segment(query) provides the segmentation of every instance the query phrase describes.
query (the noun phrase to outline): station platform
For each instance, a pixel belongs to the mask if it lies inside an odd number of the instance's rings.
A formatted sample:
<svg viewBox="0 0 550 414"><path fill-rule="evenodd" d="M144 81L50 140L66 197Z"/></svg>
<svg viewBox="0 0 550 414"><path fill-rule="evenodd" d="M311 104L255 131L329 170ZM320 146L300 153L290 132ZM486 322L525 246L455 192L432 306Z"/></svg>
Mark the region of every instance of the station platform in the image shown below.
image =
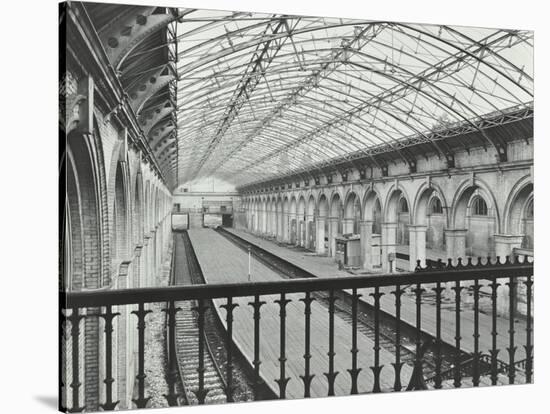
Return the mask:
<svg viewBox="0 0 550 414"><path fill-rule="evenodd" d="M247 281L248 267L248 255L228 240L211 229L192 229L188 232L207 283L241 283ZM286 360L287 377L291 378L287 386L287 397L296 398L303 397L303 383L299 376L304 374L304 336L305 328L303 303L299 301L303 294L286 295L291 301L287 306L286 339ZM280 376L278 359L280 350L279 341L280 328L279 317L279 306L272 301L279 299L279 295L267 296L261 298L267 303L261 307L261 375L278 395L278 386L275 381ZM314 300L311 305L311 373L315 375L311 384L311 396L326 396L329 389L324 372L328 372L328 310ZM351 388L350 374L346 371L351 367L351 325L336 314L334 318L335 336L335 371L339 371L335 383L335 395L349 395ZM253 298L233 298L239 306L234 311L234 340L249 361L253 360L254 350L253 333L254 329L253 308L248 304ZM358 331L358 365L362 370L359 375L358 388L361 393L372 391L374 379L372 371L369 367L373 365L374 343L364 334ZM390 352L380 349L380 364L384 366L381 373L381 387L384 392L392 390L394 382L394 371L391 365L395 358ZM280 276L261 263L252 259L251 281L280 280ZM412 368L404 365L401 374L402 383L407 385L412 373ZM225 299L213 300L218 313L224 322L226 313L219 307L225 303Z"/></svg>
<svg viewBox="0 0 550 414"><path fill-rule="evenodd" d="M229 231L298 266L319 277L354 277L348 271L339 271L333 258L319 256L306 252L281 246L276 243L241 230L225 228ZM473 298L468 298L472 300L464 304L461 314L461 347L463 351L470 353L474 351L474 314L472 306ZM480 302L479 325L479 345L481 353L488 353L492 346L492 314L486 305L488 300L482 298ZM455 322L454 301L446 300L442 304L441 316L442 320L441 328L442 340L452 345L455 343ZM434 337L436 332L436 311L433 301L434 292L425 292L426 299L422 306L422 329ZM504 362L508 362L508 353L506 349L509 343L509 319L497 317L497 346L500 350L498 358ZM416 303L412 292L408 289L402 297L401 319L415 327L416 319ZM524 319L517 318L514 325L516 350L515 361L525 359L526 323ZM385 293L381 298L381 309L390 314L395 316L395 296L389 293L394 289L389 287L380 290ZM373 298L369 296L370 290L358 290L363 296L359 299L373 305Z"/></svg>

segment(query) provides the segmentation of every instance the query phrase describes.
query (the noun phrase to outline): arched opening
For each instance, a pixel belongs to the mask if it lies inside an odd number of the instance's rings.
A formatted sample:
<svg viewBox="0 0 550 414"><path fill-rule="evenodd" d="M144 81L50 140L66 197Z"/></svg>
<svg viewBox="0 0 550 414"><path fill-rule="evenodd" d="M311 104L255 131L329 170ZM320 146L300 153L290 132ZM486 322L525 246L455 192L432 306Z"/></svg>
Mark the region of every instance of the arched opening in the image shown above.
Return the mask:
<svg viewBox="0 0 550 414"><path fill-rule="evenodd" d="M429 251L425 255L421 255L423 260L426 257L432 257L433 259L445 257L445 238L444 234L447 223L446 209L442 200L442 197L437 189L429 187L422 190L416 204L414 220L414 224L420 226L425 226L425 249Z"/></svg>
<svg viewBox="0 0 550 414"><path fill-rule="evenodd" d="M529 250L533 250L534 248L533 238L534 230L534 211L533 184L527 181L516 193L512 195L507 217L506 218L506 233L510 235L521 236L521 248Z"/></svg>
<svg viewBox="0 0 550 414"><path fill-rule="evenodd" d="M305 247L306 237L306 215L305 217L306 211L305 200L303 196L300 196L297 208L297 244L302 247Z"/></svg>
<svg viewBox="0 0 550 414"><path fill-rule="evenodd" d="M329 212L329 206L327 197L322 193L319 198L318 206L318 210L317 227L316 225L317 233L316 239L317 241L317 254L328 254L329 234L329 222L328 218Z"/></svg>
<svg viewBox="0 0 550 414"><path fill-rule="evenodd" d="M336 192L333 196L330 204L329 233L330 240L329 241L329 253L331 257L335 257L336 247L336 237L343 235L343 204L342 200Z"/></svg>
<svg viewBox="0 0 550 414"><path fill-rule="evenodd" d="M344 212L345 225L343 231L344 234L353 234L358 235L360 232L360 224L362 215L360 198L352 191L347 198L345 205Z"/></svg>
<svg viewBox="0 0 550 414"><path fill-rule="evenodd" d="M313 195L310 195L307 205L307 222L306 231L307 237L306 244L306 248L315 251L316 249L316 230L315 207L315 199Z"/></svg>
<svg viewBox="0 0 550 414"><path fill-rule="evenodd" d="M283 206L282 201L279 197L277 200L276 207L276 217L277 215L276 221L277 219L276 228L276 234L278 242L283 240L283 223L284 219L283 212Z"/></svg>
<svg viewBox="0 0 550 414"><path fill-rule="evenodd" d="M289 202L288 197L285 196L283 203L282 216L282 241L286 243L289 239L289 219L290 221L289 214L290 214L289 209Z"/></svg>
<svg viewBox="0 0 550 414"><path fill-rule="evenodd" d="M402 196L399 200L398 215L397 220L398 224L397 231L397 245L409 245L409 235L408 226L410 223L410 219L409 208L407 200Z"/></svg>
<svg viewBox="0 0 550 414"><path fill-rule="evenodd" d="M271 215L270 228L270 232L271 236L276 237L277 233L277 202L274 196L271 200Z"/></svg>
<svg viewBox="0 0 550 414"><path fill-rule="evenodd" d="M66 173L64 177L66 186L65 213L62 238L62 256L63 266L62 289L74 291L98 289L109 283L108 273L103 274L103 255L105 248L100 236L102 227L101 214L103 208L99 191L105 184L100 173L101 164L95 151L95 135L88 136L72 133L67 138L64 165ZM98 369L100 350L99 345L101 334L99 317L90 315L81 321L81 341L79 345L79 353L80 357L78 362L80 375L79 400L90 407L95 407L101 388ZM69 334L62 343L62 365L65 371L66 378L71 378L73 368L72 353L72 340ZM66 407L71 408L73 392L71 387L65 386L62 398Z"/></svg>
<svg viewBox="0 0 550 414"><path fill-rule="evenodd" d="M121 162L117 163L115 181L115 189L114 198L112 202L112 209L111 246L111 260L113 271L116 275L118 272L118 267L121 261L128 257L127 211L125 178Z"/></svg>
<svg viewBox="0 0 550 414"><path fill-rule="evenodd" d="M534 249L534 242L533 238L534 230L534 206L533 197L531 197L526 204L524 210L522 222L522 234L523 232L522 248L532 250Z"/></svg>
<svg viewBox="0 0 550 414"><path fill-rule="evenodd" d="M297 241L297 204L296 199L293 195L290 202L289 216L288 217L289 239L289 244L295 245Z"/></svg>
<svg viewBox="0 0 550 414"><path fill-rule="evenodd" d="M387 199L384 216L385 222L382 227L381 241L382 249L382 253L381 257L383 270L392 272L397 269L409 269L411 266L411 261L416 259L411 259L410 245L409 224L411 223L410 216L410 205L407 197L401 188L394 188Z"/></svg>
<svg viewBox="0 0 550 414"><path fill-rule="evenodd" d="M388 201L388 204L386 208L386 223L396 223L396 229L395 242L397 245L397 249L402 248L409 245L409 232L408 227L410 223L410 210L407 198L401 189L395 189L392 193Z"/></svg>
<svg viewBox="0 0 550 414"><path fill-rule="evenodd" d="M492 203L492 199L487 192L478 186L470 186L463 191L455 205L454 210L454 221L455 229L465 229L465 252L459 251L452 254L451 257L467 256L478 257L495 256L495 249L494 236L497 232L497 214L495 206ZM446 240L446 244L450 241Z"/></svg>
<svg viewBox="0 0 550 414"><path fill-rule="evenodd" d="M369 270L379 269L381 262L381 235L382 209L380 200L378 194L374 191L368 190L364 197L362 211L363 215L363 219L366 223L361 233L361 259L363 268Z"/></svg>

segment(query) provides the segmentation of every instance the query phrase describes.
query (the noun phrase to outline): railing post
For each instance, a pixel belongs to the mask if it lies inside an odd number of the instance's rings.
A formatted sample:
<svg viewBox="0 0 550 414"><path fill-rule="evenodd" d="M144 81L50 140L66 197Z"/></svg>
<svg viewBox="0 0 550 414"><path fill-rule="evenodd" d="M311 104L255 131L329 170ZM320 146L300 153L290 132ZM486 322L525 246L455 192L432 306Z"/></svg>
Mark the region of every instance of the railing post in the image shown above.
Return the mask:
<svg viewBox="0 0 550 414"><path fill-rule="evenodd" d="M509 288L509 346L507 349L509 356L509 367L508 372L509 384L514 384L515 380L515 353L517 348L515 345L515 334L514 323L516 300L515 296L516 294L516 287L517 283L512 276L507 284Z"/></svg>
<svg viewBox="0 0 550 414"><path fill-rule="evenodd" d="M80 381L79 365L80 361L79 354L79 348L80 322L85 316L79 314L79 307L74 307L71 311L71 315L67 318L71 323L72 358L72 381L70 385L72 392L72 406L69 412L82 412L86 407L80 405L79 393L81 384Z"/></svg>
<svg viewBox="0 0 550 414"><path fill-rule="evenodd" d="M404 363L401 360L401 297L404 292L400 285L396 285L395 291L390 292L395 296L395 362L391 364L393 365L395 374L394 384L393 391L401 391L402 387L401 378L401 370Z"/></svg>
<svg viewBox="0 0 550 414"><path fill-rule="evenodd" d="M249 302L248 304L253 307L254 311L254 359L253 363L254 367L254 396L255 400L260 399L260 388L263 384L260 373L260 367L261 363L260 356L260 320L261 316L260 312L260 308L265 302L260 300L260 295L255 295L254 302Z"/></svg>
<svg viewBox="0 0 550 414"><path fill-rule="evenodd" d="M235 388L233 384L233 357L232 353L233 341L232 334L233 336L233 310L239 305L232 302L233 298L228 296L226 305L220 306L226 310L226 321L227 325L226 338L226 348L227 362L226 369L227 385L226 394L227 398L227 402L234 402L233 393Z"/></svg>
<svg viewBox="0 0 550 414"><path fill-rule="evenodd" d="M417 390L426 389L426 385L424 381L423 372L423 360L424 350L422 346L421 312L422 298L422 294L425 290L421 286L421 284L417 284L415 289L412 291L415 293L416 301L416 335L415 344L416 346L414 367L411 380L406 390Z"/></svg>
<svg viewBox="0 0 550 414"><path fill-rule="evenodd" d="M145 323L145 318L147 314L153 312L150 310L146 310L143 301L138 306L138 310L130 312L136 315L138 319L137 330L138 328L138 374L136 377L138 381L138 398L133 400L137 407L138 408L145 408L150 398L151 397L145 397L145 380L146 376L144 366L144 355L145 351L144 346L145 336L144 338L146 324Z"/></svg>
<svg viewBox="0 0 550 414"><path fill-rule="evenodd" d="M498 336L497 327L497 290L500 285L497 281L497 279L493 277L491 284L491 293L492 315L492 328L491 332L492 340L492 347L490 351L491 359L491 381L492 385L497 385L498 377L498 373L497 358L499 351L497 347L497 334Z"/></svg>
<svg viewBox="0 0 550 414"><path fill-rule="evenodd" d="M279 387L279 399L286 399L286 389L287 383L291 379L285 376L286 352L286 305L291 301L288 299L286 299L286 295L282 293L279 300L275 300L275 303L278 303L280 307L280 355L279 359L280 365L280 378L275 380Z"/></svg>
<svg viewBox="0 0 550 414"><path fill-rule="evenodd" d="M454 370L454 380L453 384L455 388L461 387L461 319L461 291L465 287L461 286L461 282L457 280L452 288L455 292L455 337Z"/></svg>
<svg viewBox="0 0 550 414"><path fill-rule="evenodd" d="M104 328L105 336L105 378L104 382L106 386L106 402L99 406L105 411L109 411L114 410L119 401L113 401L112 394L112 386L115 380L112 375L112 345L113 319L121 313L112 313L112 307L107 305L105 313L100 315L105 321L105 330Z"/></svg>
<svg viewBox="0 0 550 414"><path fill-rule="evenodd" d="M351 350L352 358L352 368L347 371L350 373L352 383L351 388L351 394L358 394L358 376L361 370L362 369L357 367L357 356L358 352L357 341L358 314L357 310L358 306L358 299L363 295L357 294L357 290L355 287L352 292L352 346Z"/></svg>
<svg viewBox="0 0 550 414"><path fill-rule="evenodd" d="M329 350L327 354L329 358L329 372L323 374L327 377L328 383L328 396L334 396L334 387L335 379L338 374L339 373L334 371L334 358L335 354L334 349L334 324L335 302L337 299L334 294L334 290L331 289L329 292L329 333Z"/></svg>
<svg viewBox="0 0 550 414"><path fill-rule="evenodd" d="M299 300L303 302L305 306L304 310L305 326L305 349L303 357L304 357L305 369L304 375L300 376L304 384L304 398L310 397L310 390L311 382L314 376L310 374L310 360L311 356L310 349L310 335L311 331L310 324L311 306L311 302L315 299L311 297L310 292L305 292L305 297Z"/></svg>
<svg viewBox="0 0 550 414"><path fill-rule="evenodd" d="M442 293L446 288L442 287L440 282L437 282L436 287L432 289L436 294L436 337L435 372L434 389L442 389L442 379L441 375L442 361L442 350L441 327L441 309Z"/></svg>
<svg viewBox="0 0 550 414"><path fill-rule="evenodd" d="M479 292L482 285L479 284L479 280L476 278L474 282L474 331L473 335L474 341L473 364L472 383L474 387L479 386L480 378L480 358L481 354L479 350L479 340L480 336L479 331Z"/></svg>
<svg viewBox="0 0 550 414"><path fill-rule="evenodd" d="M176 340L175 335L176 317L176 313L182 309L178 307L175 307L175 301L170 301L167 308L162 310L167 313L168 320L166 336L167 334L168 354L168 361L169 371L167 376L168 378L168 393L164 395L170 407L171 406L178 406L178 397L179 395L176 390L176 387L178 375L178 371L176 351Z"/></svg>
<svg viewBox="0 0 550 414"><path fill-rule="evenodd" d="M198 389L193 391L195 394L199 403L199 405L203 405L209 390L204 388L204 371L205 373L204 362L205 334L204 325L205 313L207 309L204 303L204 299L198 299L198 306L193 308L198 314L199 345L198 352L198 367L197 369L199 382Z"/></svg>
<svg viewBox="0 0 550 414"><path fill-rule="evenodd" d="M380 350L379 340L380 338L379 319L380 315L380 299L383 294L380 291L378 286L376 286L374 292L370 294L374 299L375 306L374 319L374 348L373 346L374 354L374 366L371 366L374 376L373 393L377 393L381 392L380 383L380 374L383 367L380 364L379 358Z"/></svg>

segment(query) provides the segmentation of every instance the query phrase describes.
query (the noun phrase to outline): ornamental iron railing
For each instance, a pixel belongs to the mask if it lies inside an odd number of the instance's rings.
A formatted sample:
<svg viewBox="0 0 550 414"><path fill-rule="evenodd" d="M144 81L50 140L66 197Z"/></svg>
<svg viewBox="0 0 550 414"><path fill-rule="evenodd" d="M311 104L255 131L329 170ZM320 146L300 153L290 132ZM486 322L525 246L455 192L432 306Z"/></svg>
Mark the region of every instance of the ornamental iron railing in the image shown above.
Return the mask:
<svg viewBox="0 0 550 414"><path fill-rule="evenodd" d="M474 386L501 384L504 377L506 383L533 382L533 263L526 258L516 258L501 262L482 261L462 263L431 262L429 267L405 273L327 278L282 279L277 281L177 286L116 290L68 292L60 293L61 331L70 350L71 372L60 381L62 389L71 388L70 412L84 411L81 388L81 321L93 315L104 320L104 397L103 410L113 410L116 406L113 395L113 321L121 308L129 305L135 318L137 331L137 372L134 404L140 409L147 405L144 345L150 303L165 303L167 337L173 337L178 309L175 302L193 301L199 328L199 388L194 391L200 403L204 403L208 390L204 380L205 326L206 304L215 299L224 300L225 323L226 385L227 401L233 401L232 357L235 353L233 311L238 305L235 298L249 298L253 328L249 333L254 354L249 357L256 399L262 399L261 388L270 383L280 399L287 398L286 388L290 379L287 367L287 324L297 323L293 318L287 318L287 305L299 295L299 301L303 306L303 375L292 380L303 382L303 397L311 397L312 317L311 303L316 300L325 304L326 314L313 316L328 319L328 354L325 378L328 395L334 395L336 375L350 375L350 393L410 390L427 388L460 387L465 382ZM271 295L278 296L273 302L278 306L279 378L265 378L260 369L262 363L260 333L262 307ZM335 342L343 339L335 337L334 317L341 311L338 302L347 302L349 306L350 366L347 373L335 371ZM371 354L374 382L371 390L358 391L362 368L357 361L359 351ZM373 347L367 350L358 348L358 329L365 318L363 307L369 297ZM177 404L175 345L173 341L167 352L169 372L167 376L169 393L166 397L170 405ZM409 330L414 338L412 373L409 378L402 378L405 348L401 341L404 330ZM473 314L473 330L465 348L461 314L466 310ZM380 347L390 342L395 360L391 367L380 365ZM385 390L380 381L382 369L391 371L394 378L393 388ZM480 349L480 333L489 330L491 339L489 349ZM423 370L427 352L434 363L433 375L426 377ZM424 329L423 322L426 312L432 313L434 324L430 332ZM443 323L454 331L454 342L450 343L442 335ZM404 319L404 295L413 306L414 314ZM392 309L381 307L381 296L391 292ZM489 326L480 324L480 314L490 321ZM507 338L505 350L496 339ZM505 320L508 328L506 332L498 328ZM522 348L520 361L516 357L519 344ZM447 319L442 318L442 312L447 312ZM384 330L389 326L391 335ZM455 316L449 319L449 311ZM409 385L402 386L402 380Z"/></svg>

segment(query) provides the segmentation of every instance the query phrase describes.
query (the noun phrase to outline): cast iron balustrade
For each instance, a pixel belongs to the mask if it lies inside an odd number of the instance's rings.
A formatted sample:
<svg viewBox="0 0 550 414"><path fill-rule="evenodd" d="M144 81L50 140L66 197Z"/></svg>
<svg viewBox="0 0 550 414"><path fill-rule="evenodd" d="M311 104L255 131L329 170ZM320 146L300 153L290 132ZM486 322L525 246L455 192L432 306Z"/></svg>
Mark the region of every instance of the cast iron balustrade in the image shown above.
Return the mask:
<svg viewBox="0 0 550 414"><path fill-rule="evenodd" d="M303 383L303 396L309 398L313 375L310 370L312 302L319 293L326 294L328 304L325 315L315 314L328 320L328 369L320 379L326 383L329 395L334 395L334 383L337 376L350 375L352 395L360 392L401 391L405 385L409 389L460 387L467 377L473 386L499 384L505 377L508 383L520 382L531 382L533 373L532 316L533 292L533 263L524 258L511 260L507 257L504 263L478 260L475 265L470 259L465 265L459 260L457 265L433 261L428 268L417 267L415 272L331 278L282 279L278 281L179 286L101 291L68 292L60 294L62 332L66 334L65 343L71 352L72 373L60 381L62 388L71 387L69 412L84 411L84 403L81 399L79 339L83 332L80 322L91 314L85 309L101 309L99 316L105 320L104 341L106 348L104 363L104 401L100 406L105 410L115 410L113 380L113 321L119 316L112 308L131 305L138 334L137 385L134 401L137 407L145 407L149 399L145 389L144 337L147 327L148 306L152 303L165 303L168 337L173 337L176 310L174 303L180 301L193 301L198 304L198 322L201 341L198 375L203 375L204 302L214 299L224 299L227 329L225 341L226 353L227 401L233 401L233 312L236 298L248 297L255 329L248 333L254 346L254 354L250 356L256 399L261 394L257 391L263 382L271 384L281 398L286 398L287 385L290 380ZM260 322L267 295L275 295L279 313L279 378L264 378L260 371ZM287 304L297 299L289 294L304 294L298 301L303 308L304 328L303 374L296 378L288 377L287 327L295 321L288 318ZM357 306L363 300L369 300L374 321L374 348L358 350L357 337L358 324L363 323ZM389 367L380 364L381 340L389 337L381 329L382 320L388 325L388 314L393 320L391 340L395 361ZM350 306L349 338L335 338L334 318L341 308L339 303L348 301ZM173 341L167 349L169 393L165 396L170 405L175 405L178 399L174 385L177 375ZM415 346L412 376L402 379L405 350L402 341L405 328L411 332ZM349 368L346 373L335 371L335 340L350 343ZM444 340L442 333L442 308L456 316L444 322L454 330L454 341ZM358 390L361 374L371 369L374 375L374 386L368 390ZM461 314L466 309L474 313L474 332L466 332L461 323ZM390 389L381 388L380 377L382 370L391 372L394 386ZM422 371L428 351L434 360L434 374L427 378ZM483 307L491 326L479 326L481 294L489 304ZM408 323L404 319L403 300L407 293L414 309ZM424 331L423 319L431 311L435 322L432 333ZM492 339L490 349L480 350L480 331ZM371 366L359 367L357 353L364 353L373 361ZM497 322L503 313L509 330L498 329ZM468 334L473 345L471 350L461 348ZM200 397L208 392L202 380L197 391ZM497 337L506 339L507 349L499 349ZM523 358L517 359L518 344L522 344ZM386 293L386 309L381 308L381 297ZM518 319L524 321L525 329L518 330ZM518 311L519 298L524 306L522 312ZM449 352L443 356L444 346ZM388 313L388 302L393 309ZM503 302L506 307L498 311Z"/></svg>

